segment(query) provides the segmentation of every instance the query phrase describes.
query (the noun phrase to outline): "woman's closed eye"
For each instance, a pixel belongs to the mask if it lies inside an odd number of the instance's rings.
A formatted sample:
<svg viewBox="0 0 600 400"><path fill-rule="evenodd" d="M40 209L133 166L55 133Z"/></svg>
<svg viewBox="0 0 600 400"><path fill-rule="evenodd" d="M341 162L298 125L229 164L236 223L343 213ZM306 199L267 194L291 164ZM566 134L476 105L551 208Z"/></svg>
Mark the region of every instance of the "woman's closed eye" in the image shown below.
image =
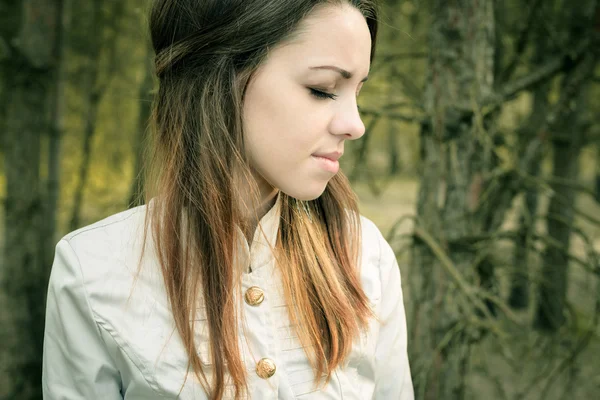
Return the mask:
<svg viewBox="0 0 600 400"><path fill-rule="evenodd" d="M311 88L309 88L310 91L313 96L319 99L330 99L335 100L337 97L337 95L323 91Z"/></svg>
<svg viewBox="0 0 600 400"><path fill-rule="evenodd" d="M320 99L330 99L335 100L338 96L338 95L319 90L311 88L309 88L312 95L317 98ZM360 109L360 106L357 105L357 109L361 110Z"/></svg>

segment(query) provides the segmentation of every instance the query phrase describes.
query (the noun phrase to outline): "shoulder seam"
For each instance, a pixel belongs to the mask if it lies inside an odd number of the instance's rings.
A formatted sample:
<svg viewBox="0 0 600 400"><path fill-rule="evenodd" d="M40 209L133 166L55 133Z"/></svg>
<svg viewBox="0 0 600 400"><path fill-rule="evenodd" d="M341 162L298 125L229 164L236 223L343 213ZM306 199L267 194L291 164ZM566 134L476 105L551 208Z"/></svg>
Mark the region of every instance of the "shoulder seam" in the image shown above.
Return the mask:
<svg viewBox="0 0 600 400"><path fill-rule="evenodd" d="M127 210L131 212L129 214L117 220L106 222L103 224L97 225L95 224L91 226L80 228L80 229L69 234L62 239L69 242L73 239L81 234L85 233L111 225L120 222L122 222L130 218L140 212L140 210Z"/></svg>

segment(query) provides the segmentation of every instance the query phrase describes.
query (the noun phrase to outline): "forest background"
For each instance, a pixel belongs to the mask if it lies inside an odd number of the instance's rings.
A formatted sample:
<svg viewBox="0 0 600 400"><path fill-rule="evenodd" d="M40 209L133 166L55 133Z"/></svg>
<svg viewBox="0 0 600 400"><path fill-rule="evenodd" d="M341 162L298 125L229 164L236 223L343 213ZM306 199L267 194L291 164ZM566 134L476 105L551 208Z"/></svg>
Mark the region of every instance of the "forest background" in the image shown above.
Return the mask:
<svg viewBox="0 0 600 400"><path fill-rule="evenodd" d="M600 6L598 0L383 0L378 53L359 101L367 132L363 139L349 144L342 166L360 197L361 212L378 225L397 253L401 268L409 334L409 354L417 399L593 399L600 390L600 262L600 66ZM42 344L46 287L56 243L65 233L132 206L139 187L138 174L155 82L146 26L150 0L0 0L0 303L0 399L40 399Z"/></svg>

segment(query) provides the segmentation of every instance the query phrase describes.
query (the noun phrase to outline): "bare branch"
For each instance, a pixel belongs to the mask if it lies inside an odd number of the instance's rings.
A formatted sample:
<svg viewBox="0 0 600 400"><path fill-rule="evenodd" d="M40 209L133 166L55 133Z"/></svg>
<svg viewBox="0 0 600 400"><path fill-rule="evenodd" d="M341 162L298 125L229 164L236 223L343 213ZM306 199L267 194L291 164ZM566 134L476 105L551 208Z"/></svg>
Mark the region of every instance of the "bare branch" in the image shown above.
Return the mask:
<svg viewBox="0 0 600 400"><path fill-rule="evenodd" d="M403 102L399 102L391 103L387 104L382 107L385 111L386 110L397 108L404 108L415 109L424 110L423 106L419 104L413 102L405 101L401 101Z"/></svg>
<svg viewBox="0 0 600 400"><path fill-rule="evenodd" d="M448 244L453 246L462 245L474 245L480 242L488 243L501 240L516 240L520 234L518 231L513 231L505 230L502 231L486 234L467 236L447 242ZM562 244L549 236L540 234L531 233L530 236L533 241L537 241L553 247L559 250L570 260L580 265L589 272L600 277L600 269L592 263L574 255ZM555 218L551 215L547 216L537 216L536 219ZM530 245L531 250L537 251L537 247ZM581 232L579 236L584 236Z"/></svg>
<svg viewBox="0 0 600 400"><path fill-rule="evenodd" d="M524 76L517 78L511 82L505 84L498 94L498 99L488 102L494 107L514 97L522 91L530 89L552 78L559 72L565 69L567 66L572 67L579 63L592 45L592 40L586 38L577 44L574 49L549 60L537 69Z"/></svg>
<svg viewBox="0 0 600 400"><path fill-rule="evenodd" d="M550 187L547 185L552 185L565 186L578 191L582 192L591 196L595 198L595 191L591 188L588 187L583 184L569 180L564 178L560 178L552 176L545 178L538 177L519 171L515 171L521 179L525 182L530 182L535 185L541 186L545 188Z"/></svg>
<svg viewBox="0 0 600 400"><path fill-rule="evenodd" d="M548 386L554 383L556 376L560 374L566 367L573 364L577 358L588 345L596 330L593 327L586 331L583 337L577 344L569 356L562 360L560 364L553 368L549 374L539 374L534 380L529 382L528 386L523 393L518 396L518 398L526 398L530 391L536 388L541 379L546 378L547 384L542 393L546 392Z"/></svg>
<svg viewBox="0 0 600 400"><path fill-rule="evenodd" d="M494 320L488 308L479 297L482 295L482 291L472 286L464 280L462 275L452 260L435 240L435 239L419 226L415 226L414 231L414 235L423 241L428 246L457 286L476 308L483 313L486 318L490 321ZM497 336L502 337L504 336L498 325L492 324L489 327ZM520 326L521 324L517 317L511 312L505 314L510 321ZM491 296L490 300L499 301L496 297ZM507 308L501 308L503 312Z"/></svg>
<svg viewBox="0 0 600 400"><path fill-rule="evenodd" d="M409 52L387 53L379 54L378 56L379 62L388 62L397 60L414 59L424 59L428 57L428 52L424 51L412 51L414 52Z"/></svg>
<svg viewBox="0 0 600 400"><path fill-rule="evenodd" d="M600 271L596 270L593 265L590 267L590 263L570 253L568 248L567 248L558 241L554 239L549 236L545 235L532 234L531 236L533 240L541 241L545 244L554 248L561 251L567 258L576 263L580 265L587 271L597 276L600 276Z"/></svg>
<svg viewBox="0 0 600 400"><path fill-rule="evenodd" d="M413 77L409 77L406 73L402 73L393 65L392 70L391 78L399 80L404 90L403 93L412 99L415 104L423 104L422 94L423 96L423 90L415 84Z"/></svg>
<svg viewBox="0 0 600 400"><path fill-rule="evenodd" d="M399 113L397 112L381 111L373 109L367 108L367 109L360 107L361 114L367 115L375 117L383 117L400 121L412 123L423 123L425 120L425 118L417 116L413 116Z"/></svg>
<svg viewBox="0 0 600 400"><path fill-rule="evenodd" d="M504 82L510 78L514 72L525 51L534 23L536 14L542 3L542 0L534 0L531 4L528 10L528 14L526 18L526 21L519 33L517 41L516 41L514 53L512 58L508 65L501 75L500 81Z"/></svg>
<svg viewBox="0 0 600 400"><path fill-rule="evenodd" d="M383 68L394 64L391 62L398 60L417 60L426 59L428 56L428 52L420 52L414 51L416 52L391 53L383 54L377 54L372 67L369 74L371 76L383 69Z"/></svg>

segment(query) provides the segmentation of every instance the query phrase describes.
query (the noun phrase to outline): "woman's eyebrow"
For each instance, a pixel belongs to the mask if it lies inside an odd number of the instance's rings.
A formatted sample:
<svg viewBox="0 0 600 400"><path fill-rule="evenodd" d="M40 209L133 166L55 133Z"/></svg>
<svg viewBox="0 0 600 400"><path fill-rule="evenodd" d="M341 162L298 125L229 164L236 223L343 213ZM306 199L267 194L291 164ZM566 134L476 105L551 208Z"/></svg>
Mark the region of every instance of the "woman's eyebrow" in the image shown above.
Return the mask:
<svg viewBox="0 0 600 400"><path fill-rule="evenodd" d="M310 69L327 69L336 71L345 79L351 79L353 75L352 73L341 68L334 66L327 65L325 66L320 66L310 67ZM367 75L366 77L362 79L361 83L365 82L369 79Z"/></svg>

